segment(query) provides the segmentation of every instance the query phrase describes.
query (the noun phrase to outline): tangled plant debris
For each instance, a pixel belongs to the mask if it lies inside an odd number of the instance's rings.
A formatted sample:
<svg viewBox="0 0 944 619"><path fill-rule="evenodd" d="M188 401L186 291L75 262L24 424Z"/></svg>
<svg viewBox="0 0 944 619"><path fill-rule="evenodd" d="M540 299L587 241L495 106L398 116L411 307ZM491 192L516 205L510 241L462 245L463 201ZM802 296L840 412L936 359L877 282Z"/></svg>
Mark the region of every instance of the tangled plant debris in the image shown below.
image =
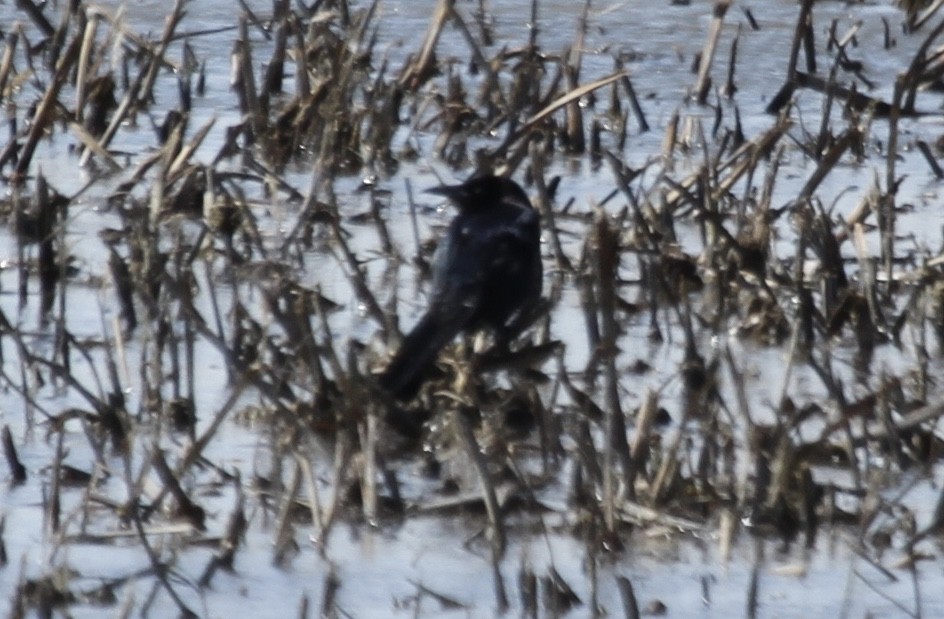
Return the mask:
<svg viewBox="0 0 944 619"><path fill-rule="evenodd" d="M493 562L494 608L555 617L579 606L603 610L596 598L597 561L626 552L646 530L718 538L724 555L739 537L815 548L825 528L850 530L856 553L888 574L903 565L917 584L919 561L939 553L944 494L920 516L901 486L934 481L942 450L935 376L944 339L944 260L940 251L902 233L901 160L914 150L940 179L933 140L902 138L902 124L940 107L942 16L911 3L898 15L916 51L896 75L872 74L856 56L881 52L857 47L861 24L821 23L812 0L801 1L781 76L770 76L767 128L745 130L738 97L739 45L765 22L746 7L737 18L726 0L715 4L686 99L656 124L637 92L631 54L587 50L592 5L587 1L566 50L543 47L539 0L532 0L530 26L499 47L489 4L439 0L422 37L397 53L383 44L383 2L274 0L266 13L244 4L232 25L208 32L188 20L187 3L177 0L156 36L131 30L121 11L85 2L41 3L21 0L14 21L3 21L0 90L6 117L0 164L6 191L0 210L10 247L4 247L0 320L7 496L41 486L43 529L52 553L40 572L24 571L8 593L11 618L91 605L147 615L162 599L192 617L222 570L236 570L248 528L265 530L275 565L291 566L306 535L328 557L338 523L382 528L419 516L474 513L483 535L468 534ZM440 353L436 371L410 403L395 402L376 380L413 316L409 295L424 289L436 234L426 234L418 185L398 175L434 163L462 178L486 171L521 179L541 216L546 290L535 324L508 349L468 336ZM589 585L570 583L554 565L539 574L521 559L516 583L503 574L514 538L571 535L587 547ZM89 583L61 549L81 545L135 547L151 567ZM202 108L220 59L200 56L195 41L230 35L231 125ZM247 427L258 436L266 465L214 461L229 426ZM852 166L873 172L847 215L820 198L821 187ZM577 161L611 184L594 201L569 191L566 169ZM320 613L341 617L344 577L333 570L325 575ZM758 399L755 353L776 353L780 381ZM662 131L661 146L640 165L628 156L634 136ZM64 157L84 181L75 192L57 191L52 170ZM471 610L467 603L416 582L416 600L431 598L443 609ZM618 602L628 617L641 613L632 581L617 575ZM103 271L94 271L76 248L91 228ZM201 546L213 549L199 574L180 566L184 556ZM797 97L816 94L821 117L800 115ZM756 614L760 587L755 570L743 612ZM637 347L643 344L673 365L660 373ZM11 571L3 540L18 533L0 524L0 570ZM144 600L122 592L140 580L154 586ZM23 464L23 448L51 458L40 466ZM916 595L900 608L918 617L923 600ZM895 46L894 28L884 19L886 51ZM369 327L345 333L351 313ZM576 336L588 352L583 358L566 345ZM799 183L784 179L786 168L805 170ZM896 364L876 359L883 349L895 350ZM444 54L444 39L466 56Z"/></svg>

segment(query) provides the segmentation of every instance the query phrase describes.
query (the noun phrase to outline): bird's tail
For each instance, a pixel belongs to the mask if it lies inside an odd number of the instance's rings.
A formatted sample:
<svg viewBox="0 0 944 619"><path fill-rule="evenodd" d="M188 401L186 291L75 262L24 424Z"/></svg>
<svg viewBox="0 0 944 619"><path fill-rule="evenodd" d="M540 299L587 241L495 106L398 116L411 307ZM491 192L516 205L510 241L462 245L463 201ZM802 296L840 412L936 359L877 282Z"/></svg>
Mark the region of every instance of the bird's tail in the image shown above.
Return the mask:
<svg viewBox="0 0 944 619"><path fill-rule="evenodd" d="M439 316L431 312L424 316L404 339L403 343L379 379L380 386L399 400L404 401L410 400L416 395L434 364L439 352L459 331L453 320Z"/></svg>

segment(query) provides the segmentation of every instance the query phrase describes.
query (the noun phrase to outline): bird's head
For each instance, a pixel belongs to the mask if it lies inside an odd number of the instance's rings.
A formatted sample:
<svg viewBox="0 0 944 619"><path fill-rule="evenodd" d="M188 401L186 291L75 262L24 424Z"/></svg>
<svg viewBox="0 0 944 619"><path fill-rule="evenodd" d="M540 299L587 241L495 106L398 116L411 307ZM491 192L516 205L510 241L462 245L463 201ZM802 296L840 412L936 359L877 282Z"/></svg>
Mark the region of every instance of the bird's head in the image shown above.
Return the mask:
<svg viewBox="0 0 944 619"><path fill-rule="evenodd" d="M455 203L461 211L489 208L504 201L512 201L528 207L530 202L524 190L514 180L489 174L485 174L473 177L458 185L444 185L428 189L427 192L447 197Z"/></svg>

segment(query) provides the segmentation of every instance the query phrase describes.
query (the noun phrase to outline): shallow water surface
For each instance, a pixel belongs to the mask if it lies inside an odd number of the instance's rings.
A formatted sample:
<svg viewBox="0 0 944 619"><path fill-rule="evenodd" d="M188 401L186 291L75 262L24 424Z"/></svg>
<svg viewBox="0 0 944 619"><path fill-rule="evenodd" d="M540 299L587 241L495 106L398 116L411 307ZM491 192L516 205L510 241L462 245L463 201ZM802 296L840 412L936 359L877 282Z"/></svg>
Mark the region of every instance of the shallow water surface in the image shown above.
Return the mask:
<svg viewBox="0 0 944 619"><path fill-rule="evenodd" d="M74 270L54 311L74 339L69 376L100 396L119 384L128 410L147 430L132 439L133 449L101 460L89 440L90 425L72 418L59 433L47 418L91 406L72 383L28 361L13 340L1 334L4 386L0 396L0 422L9 428L29 479L0 488L0 513L7 563L0 567L0 597L13 601L25 580L60 579L77 598L61 608L68 616L180 616L167 588L198 616L485 617L522 614L528 575L536 576L547 616L621 615L626 607L617 578L629 579L641 608L654 615L662 603L673 617L747 615L753 588L759 617L901 616L920 605L922 616L944 616L939 563L917 560L912 571L899 515L912 512L918 530L932 521L943 471L936 461L901 472L893 462L869 461L867 474L887 477L868 497L850 491L849 466L829 461L815 471L816 481L876 523L871 529L824 524L810 548L749 530L742 507L704 514L704 526L680 531L665 523L626 527L622 552L603 552L590 541L599 522L575 523L572 459L534 492L541 506L507 514L508 546L496 561L486 540L487 519L476 509L432 509L447 483L428 475L419 453L391 455L408 512L366 523L355 502L344 507L327 535L311 522L311 510L325 509L336 491L337 442L309 436L299 440L315 478L299 480L298 501L282 501L293 475L304 477L273 417L251 415L267 401L233 376L228 359L210 339L197 337L193 354L195 437L209 430L218 412L232 409L194 465L200 472L184 483L206 512L206 531L199 532L164 513L148 524L148 540L167 569L162 586L133 526L115 516L134 487L152 497L165 485L146 462L158 446L173 466L194 437L160 427L143 387L150 371L170 398L171 354L159 364L148 352L161 333L149 323L125 334L102 231L125 225L106 199L158 148L153 129L180 100L176 76L162 70L151 106L122 127L110 147L124 169L107 176L95 165L81 168L73 135L60 129L41 143L28 173L43 174L57 191L73 197L63 238ZM665 133L674 113L694 137L678 150L671 167L680 180L718 152L721 136L738 122L748 141L769 130L777 120L765 110L782 83L799 7L792 3L743 3L728 9L712 74L720 86L734 36L738 38L735 98L723 101L714 88L705 107L691 101L694 60L708 37L713 7L707 3L592 2L581 48L581 84L613 73L615 56L623 60L651 130L643 134L631 116L623 150L607 144L629 168L646 169L632 184L639 197L661 185ZM330 179L351 246L384 303L397 289L400 326L411 326L425 307L425 284L404 266L392 286L376 228L367 217L373 197L364 185L389 192L383 212L395 245L407 258L415 253L407 186L413 191L421 241L437 234L453 214L421 189L466 177L469 168L452 168L434 153L437 136L418 114L416 126L397 126L394 142L420 154L387 174L364 170ZM299 252L278 252L303 214L304 204L253 179L241 183L271 261L338 305L327 326L344 362L376 370L385 351L377 321L357 295L336 244L316 242ZM797 407L834 404L819 372L792 359L790 343L757 344L733 326L703 336L697 343L719 360L727 351L743 373L743 403L723 361L719 388L726 418L740 419L742 403L755 423L775 425L784 393ZM654 312L665 328L660 342L651 338L651 315L644 308L620 323L619 394L624 412L633 414L649 391L656 392L671 419L658 430L665 445L682 432L695 470L700 420L680 420L685 337L674 307ZM205 65L206 93L194 96L187 137L213 123L193 160L209 166L231 128L244 120L231 85L231 57L241 10L235 2L188 2L182 28L195 58ZM876 85L867 94L885 102L927 33L903 33L904 14L891 3L820 3L813 10L818 61L832 62L824 47L830 22L839 35L861 23L849 54ZM928 91L917 106L928 115L900 123L897 239L916 256L933 257L941 251L944 214L938 207L939 182L914 146L917 139L933 143L941 132L941 96ZM222 315L230 330L237 300L269 330L263 335L278 343L287 337L267 308L262 293L277 269L229 262L218 244L193 270L196 309L206 316ZM922 328L904 328L899 344L879 344L863 372L851 335L836 336L823 347L850 399L872 395L881 374L910 385L927 350L932 375L941 369L938 349ZM584 6L560 0L538 2L538 23L529 25L531 2L496 0L484 3L495 41L483 51L516 53L536 26L542 53L556 56L574 45ZM587 215L617 187L611 166L560 151L546 171L562 177L556 200L565 251L575 262L590 230ZM38 358L56 358L56 324L40 316L35 276L22 300L19 242L12 221L0 227L0 309ZM876 181L884 187L888 122L864 120L864 152L843 158L814 194L836 222L852 213ZM785 210L819 165L799 145L820 130L823 95L798 90L770 203ZM581 372L593 354L576 279L559 271L545 236L546 289L559 289L548 332L566 346L560 361L570 373ZM397 68L419 48L435 2L378 2L373 71L385 60ZM168 7L167 2L100 3L117 32L158 39ZM198 584L242 498L248 523L231 571L220 570L206 587ZM471 50L459 30L447 25L436 49L442 67L452 61L470 93L481 86L482 75L466 75ZM49 514L59 436L63 463L102 476L101 481L62 488L59 530L52 532ZM195 219L167 217L157 246L168 252L195 245L205 227ZM770 260L792 265L798 237L790 212L774 224ZM325 173L302 157L276 171L304 197ZM704 249L703 226L693 218L680 216L675 223L678 249L697 257ZM625 298L646 307L641 261L625 259L619 269ZM0 27L7 35L19 25L33 44L43 37L15 2L0 6ZM609 125L610 90L580 100L585 116ZM248 29L260 80L271 43L251 24ZM863 552L860 532L891 532L888 553ZM43 91L27 79L7 113L14 118ZM554 608L551 574L568 583L579 602ZM799 443L816 441L831 418L813 421L790 436ZM453 476L466 481L477 508L477 477L462 458ZM761 178L735 183L730 193L754 200ZM745 454L751 439L736 421L730 451ZM880 238L869 219L863 247L874 258L880 253ZM746 481L757 473L746 456L727 475ZM234 157L219 164L219 171L259 175ZM849 242L840 249L851 275L859 276L856 252ZM495 146L504 135L472 135L469 149ZM542 388L545 407L567 409L573 403ZM271 17L271 3L248 2L263 21ZM614 215L628 203L621 193L603 207ZM166 57L181 64L183 43L175 39ZM455 3L469 24L479 3ZM567 433L562 450L575 460L578 444ZM896 45L885 51L883 20L887 20ZM837 134L846 124L835 108L829 120ZM135 199L144 205L157 198L137 186ZM711 305L694 292L688 302L697 310ZM183 312L168 317L171 332L185 322ZM940 549L925 543L919 549L935 560ZM287 68L286 93L293 90L295 68ZM917 258L901 264L903 278L912 273ZM498 582L505 586L509 609L502 608ZM523 442L522 453L537 451L534 439ZM45 10L55 24L63 6ZM750 11L761 29L753 31L744 11ZM311 486L324 504L311 508ZM541 470L538 455L521 463ZM365 11L368 3L350 2L352 11ZM9 126L0 129L3 144L11 139ZM712 136L717 111L723 130ZM116 599L93 600L104 589Z"/></svg>

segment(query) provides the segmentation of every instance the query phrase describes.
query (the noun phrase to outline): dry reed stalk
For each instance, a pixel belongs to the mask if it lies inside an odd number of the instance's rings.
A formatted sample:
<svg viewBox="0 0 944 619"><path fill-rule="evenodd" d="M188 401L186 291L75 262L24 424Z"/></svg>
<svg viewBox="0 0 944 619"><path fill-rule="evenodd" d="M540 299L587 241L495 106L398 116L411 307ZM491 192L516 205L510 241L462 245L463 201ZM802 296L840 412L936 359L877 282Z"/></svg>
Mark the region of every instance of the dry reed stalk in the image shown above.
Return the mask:
<svg viewBox="0 0 944 619"><path fill-rule="evenodd" d="M826 178L845 152L862 139L861 133L857 127L849 127L833 141L823 155L816 168L798 194L798 201L805 202L810 200L819 186Z"/></svg>
<svg viewBox="0 0 944 619"><path fill-rule="evenodd" d="M30 0L16 0L17 7L22 10L28 15L35 25L46 37L50 37L54 35L56 31L55 27L48 20L40 7Z"/></svg>
<svg viewBox="0 0 944 619"><path fill-rule="evenodd" d="M320 497L317 486L317 480L311 458L296 448L294 456L297 464L300 468L303 475L305 487L308 497L308 505L312 523L317 530L324 531L324 527L323 510Z"/></svg>
<svg viewBox="0 0 944 619"><path fill-rule="evenodd" d="M944 170L933 154L928 144L923 140L917 140L916 145L933 173L938 180L944 178Z"/></svg>
<svg viewBox="0 0 944 619"><path fill-rule="evenodd" d="M417 91L421 85L427 81L432 73L435 60L435 51L438 41L446 22L455 14L455 0L439 0L426 33L424 41L420 49L419 56L406 66L397 83L410 91Z"/></svg>
<svg viewBox="0 0 944 619"><path fill-rule="evenodd" d="M176 513L182 516L195 528L201 531L206 529L205 521L206 517L205 510L192 500L187 494L165 460L163 453L160 449L156 449L152 452L151 465L163 484L161 495L170 493L176 503Z"/></svg>
<svg viewBox="0 0 944 619"><path fill-rule="evenodd" d="M760 548L763 541L758 539L755 543L756 553L755 561L751 571L751 575L747 590L745 616L749 619L756 619L759 604L758 597L761 563L762 561Z"/></svg>
<svg viewBox="0 0 944 619"><path fill-rule="evenodd" d="M578 101L579 97L570 97L564 107L565 114L564 131L560 137L569 153L580 154L585 151L584 125L582 111ZM572 48L562 56L562 70L566 90L571 93L578 89L579 70L581 51L576 52L577 62L574 66L569 60L574 53Z"/></svg>
<svg viewBox="0 0 944 619"><path fill-rule="evenodd" d="M521 136L537 125L546 118L561 108L589 94L598 89L620 80L624 77L628 76L628 73L622 71L572 89L547 104L537 113L516 130L516 135Z"/></svg>
<svg viewBox="0 0 944 619"><path fill-rule="evenodd" d="M794 33L786 76L788 82L792 82L796 78L798 57L801 45L812 27L812 16L813 0L802 0Z"/></svg>
<svg viewBox="0 0 944 619"><path fill-rule="evenodd" d="M497 612L504 615L508 610L510 606L506 589L500 568L503 557L503 553L493 546L491 561L492 577L495 593Z"/></svg>
<svg viewBox="0 0 944 619"><path fill-rule="evenodd" d="M641 615L636 596L631 582L626 576L618 575L615 578L624 609L624 615L626 619L640 619Z"/></svg>
<svg viewBox="0 0 944 619"><path fill-rule="evenodd" d="M880 257L887 279L886 295L890 294L893 284L895 246L896 212L895 198L900 180L896 176L896 164L898 157L899 124L905 87L905 76L900 76L895 80L893 99L888 120L889 127L888 131L885 185L885 191L881 196L876 214L881 242ZM940 30L944 33L944 21Z"/></svg>
<svg viewBox="0 0 944 619"><path fill-rule="evenodd" d="M158 585L168 593L180 612L180 616L187 619L195 619L199 616L188 608L172 585L168 576L170 566L162 561L148 540L139 509L136 505L131 504L130 510L130 519L138 536L139 543L145 550L150 562L152 571L156 575ZM147 613L147 604L141 611Z"/></svg>
<svg viewBox="0 0 944 619"><path fill-rule="evenodd" d="M324 583L322 589L322 599L320 607L321 608L319 617L327 619L336 619L339 615L339 611L336 600L338 592L341 588L342 584L341 580L333 566L324 577ZM306 618L305 610L306 603L298 616L302 619Z"/></svg>
<svg viewBox="0 0 944 619"><path fill-rule="evenodd" d="M944 32L944 21L935 27L922 42L915 54L907 70L899 78L904 95L902 99L895 99L900 101L899 113L910 114L915 113L915 100L923 82L922 78L925 69L934 57L929 57L928 53L934 43ZM939 60L939 51L933 55Z"/></svg>
<svg viewBox="0 0 944 619"><path fill-rule="evenodd" d="M293 522L297 494L300 488L303 475L301 465L296 460L296 465L293 470L291 481L281 496L279 512L276 521L276 532L273 553L273 564L287 568L288 560L298 552L298 545L295 539L295 530Z"/></svg>
<svg viewBox="0 0 944 619"><path fill-rule="evenodd" d="M19 459L13 437L8 425L4 424L2 432L2 440L4 456L10 469L13 486L22 485L27 479L27 471L25 467Z"/></svg>
<svg viewBox="0 0 944 619"><path fill-rule="evenodd" d="M800 47L806 34L811 27L813 0L802 0L794 33L786 74L785 82L778 92L773 97L765 110L771 114L778 114L787 106L795 90L798 86L797 80L798 76L797 66Z"/></svg>
<svg viewBox="0 0 944 619"><path fill-rule="evenodd" d="M335 447L333 467L333 477L329 486L334 489L331 501L325 508L321 516L322 526L316 542L323 556L327 553L328 538L335 522L340 516L340 510L343 499L343 490L350 474L350 469L354 454L354 448L346 433L342 433L335 442Z"/></svg>
<svg viewBox="0 0 944 619"><path fill-rule="evenodd" d="M252 56L252 50L249 40L247 29L247 21L245 17L239 21L240 31L240 37L234 44L232 55L232 69L231 88L235 90L240 103L240 109L248 121L244 134L247 146L255 144L257 139L265 134L265 118L256 88Z"/></svg>
<svg viewBox="0 0 944 619"><path fill-rule="evenodd" d="M92 13L85 26L77 63L76 88L75 121L82 124L89 78L90 61L99 21L98 13Z"/></svg>
<svg viewBox="0 0 944 619"><path fill-rule="evenodd" d="M13 60L19 40L22 34L21 30L21 26L17 23L12 31L7 33L6 38L3 55L0 59L0 101L5 101L7 98L7 85L13 70ZM15 132L10 133L15 135Z"/></svg>
<svg viewBox="0 0 944 619"><path fill-rule="evenodd" d="M9 559L4 539L6 523L6 516L0 516L0 568L4 568L8 565Z"/></svg>
<svg viewBox="0 0 944 619"><path fill-rule="evenodd" d="M54 113L60 93L71 73L77 59L79 47L81 43L81 37L74 37L64 55L62 60L56 68L52 81L47 88L40 103L37 108L32 120L25 144L19 154L19 158L15 167L13 180L20 183L24 181L37 146L39 142L54 119Z"/></svg>
<svg viewBox="0 0 944 619"><path fill-rule="evenodd" d="M717 201L726 193L746 174L755 168L760 160L768 155L791 126L792 122L783 115L772 128L760 136L744 144L725 160L713 167L713 174L719 174L731 168L731 172L717 183L716 188L712 189L711 201ZM677 203L686 195L682 190L690 190L697 182L704 171L700 171L690 175L678 184L678 188L669 191L665 198L666 208L673 209L677 207Z"/></svg>
<svg viewBox="0 0 944 619"><path fill-rule="evenodd" d="M519 598L521 606L521 612L522 616L530 619L538 619L539 615L537 578L532 568L527 562L526 558L522 558L518 571L517 581L519 592ZM534 0L532 6L537 2Z"/></svg>
<svg viewBox="0 0 944 619"><path fill-rule="evenodd" d="M701 54L698 74L694 88L694 99L700 105L706 104L711 84L710 72L725 16L731 2L730 0L720 0L714 5L712 19L709 29L708 39Z"/></svg>
<svg viewBox="0 0 944 619"><path fill-rule="evenodd" d="M99 138L99 144L101 148L106 149L122 124L133 111L138 104L138 96L142 89L147 75L146 71L139 71L133 82L128 85L124 96L112 116L111 120L103 133ZM91 150L85 150L79 162L80 167L86 166L92 154ZM143 162L139 167L144 166Z"/></svg>
<svg viewBox="0 0 944 619"><path fill-rule="evenodd" d="M376 527L379 523L379 505L377 487L377 478L379 473L378 458L378 421L377 416L368 412L364 421L358 424L359 441L361 448L359 472L363 515L368 524Z"/></svg>
<svg viewBox="0 0 944 619"><path fill-rule="evenodd" d="M232 571L236 554L244 537L248 524L245 515L245 498L242 488L241 477L237 474L233 480L233 487L235 494L235 503L226 526L224 535L220 538L218 549L207 565L198 582L199 588L206 588L210 586L213 577L218 569L222 568L228 571Z"/></svg>
<svg viewBox="0 0 944 619"><path fill-rule="evenodd" d="M616 530L615 506L621 497L633 495L632 490L628 485L632 478L632 464L627 442L624 415L620 404L619 383L616 365L618 353L618 330L615 312L615 294L614 285L618 274L619 262L619 247L617 237L605 213L598 209L595 215L593 234L593 274L599 310L601 327L600 340L600 354L604 367L604 382L603 386L606 418L603 453L603 510L607 532L612 535ZM619 493L616 472L617 461L621 464L623 488Z"/></svg>
<svg viewBox="0 0 944 619"><path fill-rule="evenodd" d="M635 497L635 483L640 474L645 472L647 462L650 458L650 446L652 429L655 424L659 411L658 396L653 390L647 389L636 416L633 441L630 447L630 457L632 464L631 474L626 483L630 498Z"/></svg>
<svg viewBox="0 0 944 619"><path fill-rule="evenodd" d="M339 263L346 265L345 274L354 289L357 296L365 306L369 314L390 333L396 332L396 318L385 314L367 282L365 274L356 256L349 246L346 239L347 233L341 226L336 204L332 192L332 209L334 213L331 217L330 224L335 248L340 249Z"/></svg>
<svg viewBox="0 0 944 619"><path fill-rule="evenodd" d="M151 57L138 93L142 102L152 100L154 86L158 72L164 61L164 57L178 25L182 22L185 13L184 6L185 0L175 0L172 12L165 18L165 26L158 44Z"/></svg>
<svg viewBox="0 0 944 619"><path fill-rule="evenodd" d="M538 209L545 229L549 236L554 255L558 268L565 272L573 272L573 266L565 253L556 219L556 215L550 197L545 179L545 171L548 165L546 148L539 141L535 140L530 142L529 154L531 161L530 171L537 191L537 198L534 202Z"/></svg>
<svg viewBox="0 0 944 619"><path fill-rule="evenodd" d="M70 122L68 126L79 141L89 150L103 162L111 173L117 173L124 169L124 168L102 145L85 127L75 122Z"/></svg>
<svg viewBox="0 0 944 619"><path fill-rule="evenodd" d="M736 66L738 45L740 38L741 24L738 23L736 33L732 41L729 55L727 76L725 82L722 92L726 98L731 99L738 90L734 80Z"/></svg>
<svg viewBox="0 0 944 619"><path fill-rule="evenodd" d="M650 127L647 121L643 110L631 81L629 73L623 65L622 61L617 59L616 64L616 70L617 74L622 74L619 80L619 82L629 99L631 109L639 127L640 132L643 133L650 131Z"/></svg>
<svg viewBox="0 0 944 619"><path fill-rule="evenodd" d="M493 551L497 556L501 556L504 552L507 540L502 513L498 500L488 462L474 435L471 423L467 417L470 412L459 406L451 415L453 424L456 430L458 441L463 447L467 456L471 461L478 475L490 525L490 539Z"/></svg>

